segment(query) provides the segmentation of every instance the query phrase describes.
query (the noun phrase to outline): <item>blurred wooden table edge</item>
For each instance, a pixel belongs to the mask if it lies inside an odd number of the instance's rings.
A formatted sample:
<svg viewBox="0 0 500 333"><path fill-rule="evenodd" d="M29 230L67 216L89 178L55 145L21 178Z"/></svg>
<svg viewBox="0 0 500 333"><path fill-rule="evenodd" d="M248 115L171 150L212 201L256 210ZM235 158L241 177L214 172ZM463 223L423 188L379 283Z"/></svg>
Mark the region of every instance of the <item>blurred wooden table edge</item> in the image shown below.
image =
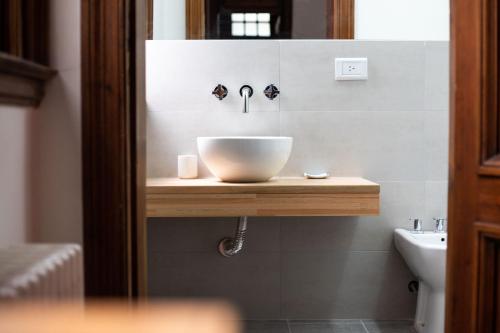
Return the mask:
<svg viewBox="0 0 500 333"><path fill-rule="evenodd" d="M10 302L0 303L0 333L91 333L101 332L112 333L192 333L241 333L241 324L239 316L234 308L226 302L208 301L182 301L154 302L133 304L109 301L111 302L90 302L85 305L68 303L24 303Z"/></svg>

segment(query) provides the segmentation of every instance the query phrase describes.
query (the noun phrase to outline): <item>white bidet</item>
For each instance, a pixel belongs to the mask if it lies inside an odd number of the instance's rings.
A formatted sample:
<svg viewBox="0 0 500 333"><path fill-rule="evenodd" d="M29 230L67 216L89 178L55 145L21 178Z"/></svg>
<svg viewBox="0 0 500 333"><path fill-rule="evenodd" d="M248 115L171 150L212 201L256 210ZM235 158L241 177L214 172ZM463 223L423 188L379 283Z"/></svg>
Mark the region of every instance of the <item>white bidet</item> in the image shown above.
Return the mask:
<svg viewBox="0 0 500 333"><path fill-rule="evenodd" d="M395 243L396 247L403 257L411 270L419 278L419 285L416 316L414 326L418 333L444 333L445 301L445 273L447 241L447 233L435 232L428 231L422 232L414 232L403 229L395 229Z"/></svg>

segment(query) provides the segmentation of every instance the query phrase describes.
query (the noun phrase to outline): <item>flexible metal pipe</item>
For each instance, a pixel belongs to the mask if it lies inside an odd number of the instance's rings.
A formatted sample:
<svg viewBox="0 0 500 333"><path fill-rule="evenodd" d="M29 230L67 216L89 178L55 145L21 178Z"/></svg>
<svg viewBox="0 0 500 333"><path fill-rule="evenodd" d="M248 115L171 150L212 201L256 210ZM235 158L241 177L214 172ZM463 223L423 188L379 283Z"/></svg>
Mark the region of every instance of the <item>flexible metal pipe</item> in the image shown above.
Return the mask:
<svg viewBox="0 0 500 333"><path fill-rule="evenodd" d="M247 216L239 217L236 232L234 238L224 238L219 242L218 249L220 254L226 257L230 257L235 255L242 251L243 249L247 227Z"/></svg>

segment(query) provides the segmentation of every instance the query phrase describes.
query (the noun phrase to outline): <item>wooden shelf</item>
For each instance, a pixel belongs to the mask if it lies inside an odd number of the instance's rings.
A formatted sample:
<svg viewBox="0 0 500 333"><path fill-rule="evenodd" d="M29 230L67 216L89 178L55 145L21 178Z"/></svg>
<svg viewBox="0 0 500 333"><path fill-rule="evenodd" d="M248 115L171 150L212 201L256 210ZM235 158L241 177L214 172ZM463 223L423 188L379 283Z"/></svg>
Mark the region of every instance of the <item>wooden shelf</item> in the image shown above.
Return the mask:
<svg viewBox="0 0 500 333"><path fill-rule="evenodd" d="M213 217L236 216L356 216L379 215L379 201L380 185L362 178L348 177L332 177L327 179L315 180L300 178L278 178L262 183L226 183L213 179L201 179L183 180L175 178L152 178L147 180L147 217Z"/></svg>

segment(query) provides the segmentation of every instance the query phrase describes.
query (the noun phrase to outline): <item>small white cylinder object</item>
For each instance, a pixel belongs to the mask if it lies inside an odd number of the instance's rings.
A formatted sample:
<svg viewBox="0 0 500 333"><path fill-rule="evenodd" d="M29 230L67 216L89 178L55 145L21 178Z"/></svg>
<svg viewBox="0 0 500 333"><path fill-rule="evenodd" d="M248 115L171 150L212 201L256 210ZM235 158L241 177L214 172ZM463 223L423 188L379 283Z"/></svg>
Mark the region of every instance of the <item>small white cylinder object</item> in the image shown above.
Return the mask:
<svg viewBox="0 0 500 333"><path fill-rule="evenodd" d="M197 156L195 155L178 155L178 178L183 179L188 179L197 178L198 174L197 165Z"/></svg>

